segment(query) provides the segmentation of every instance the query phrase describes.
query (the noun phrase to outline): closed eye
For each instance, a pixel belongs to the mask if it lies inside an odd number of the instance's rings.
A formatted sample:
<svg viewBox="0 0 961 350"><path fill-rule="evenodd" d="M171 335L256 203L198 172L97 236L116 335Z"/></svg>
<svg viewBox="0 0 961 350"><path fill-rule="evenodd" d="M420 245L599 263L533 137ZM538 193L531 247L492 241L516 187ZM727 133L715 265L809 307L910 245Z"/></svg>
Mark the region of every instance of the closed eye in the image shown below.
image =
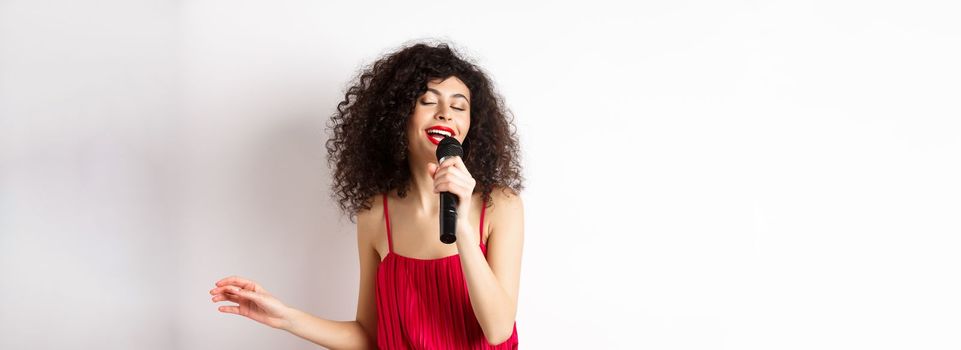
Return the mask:
<svg viewBox="0 0 961 350"><path fill-rule="evenodd" d="M431 102L423 102L422 100L421 104L424 105L433 105L437 103ZM454 107L452 106L453 109L460 111L464 111L466 109Z"/></svg>

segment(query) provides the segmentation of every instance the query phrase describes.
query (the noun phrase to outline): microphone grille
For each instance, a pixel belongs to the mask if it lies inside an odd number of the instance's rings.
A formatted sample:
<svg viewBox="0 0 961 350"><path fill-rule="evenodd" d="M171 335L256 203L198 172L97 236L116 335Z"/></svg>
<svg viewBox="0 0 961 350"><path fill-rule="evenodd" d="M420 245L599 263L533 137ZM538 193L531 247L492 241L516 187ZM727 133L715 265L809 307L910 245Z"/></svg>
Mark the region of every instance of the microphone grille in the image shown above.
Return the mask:
<svg viewBox="0 0 961 350"><path fill-rule="evenodd" d="M454 156L463 157L463 150L460 143L456 138L452 137L446 137L440 141L437 147L436 152L437 159L439 160L445 157Z"/></svg>

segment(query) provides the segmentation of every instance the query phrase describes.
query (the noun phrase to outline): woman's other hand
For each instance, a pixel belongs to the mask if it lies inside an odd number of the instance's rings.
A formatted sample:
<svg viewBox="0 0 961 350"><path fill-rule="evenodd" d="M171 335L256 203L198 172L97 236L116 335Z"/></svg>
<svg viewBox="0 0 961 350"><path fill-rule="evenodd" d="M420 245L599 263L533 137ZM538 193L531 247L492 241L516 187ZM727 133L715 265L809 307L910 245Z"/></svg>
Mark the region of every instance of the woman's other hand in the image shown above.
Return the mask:
<svg viewBox="0 0 961 350"><path fill-rule="evenodd" d="M290 328L294 314L296 310L287 306L274 297L258 284L250 280L237 276L232 276L220 280L215 283L216 287L208 292L213 295L212 302L229 301L237 303L237 305L223 305L218 307L220 312L238 314L277 329L286 329Z"/></svg>

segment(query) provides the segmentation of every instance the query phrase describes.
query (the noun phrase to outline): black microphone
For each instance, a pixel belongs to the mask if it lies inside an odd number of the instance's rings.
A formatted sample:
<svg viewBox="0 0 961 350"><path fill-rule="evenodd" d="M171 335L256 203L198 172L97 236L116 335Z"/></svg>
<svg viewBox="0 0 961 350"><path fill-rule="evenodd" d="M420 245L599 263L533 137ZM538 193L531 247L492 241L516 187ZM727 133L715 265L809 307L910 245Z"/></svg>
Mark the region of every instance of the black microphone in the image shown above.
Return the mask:
<svg viewBox="0 0 961 350"><path fill-rule="evenodd" d="M458 196L449 192L441 192L440 195L439 215L440 241L446 244L450 244L456 242L456 231ZM463 157L463 150L460 143L454 138L448 136L439 142L436 151L436 156L438 159L438 166L448 157L456 156Z"/></svg>

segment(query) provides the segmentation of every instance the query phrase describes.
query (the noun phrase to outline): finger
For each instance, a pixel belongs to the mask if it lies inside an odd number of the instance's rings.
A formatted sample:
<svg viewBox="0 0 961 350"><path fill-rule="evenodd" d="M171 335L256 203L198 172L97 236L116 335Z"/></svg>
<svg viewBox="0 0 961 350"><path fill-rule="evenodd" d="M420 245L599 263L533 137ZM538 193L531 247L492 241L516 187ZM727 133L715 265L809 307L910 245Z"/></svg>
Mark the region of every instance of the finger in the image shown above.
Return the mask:
<svg viewBox="0 0 961 350"><path fill-rule="evenodd" d="M251 284L257 284L254 282L246 278L239 276L235 275L223 278L216 282L215 285L220 286L231 284L243 286Z"/></svg>
<svg viewBox="0 0 961 350"><path fill-rule="evenodd" d="M445 159L444 163L451 162L443 168L454 168L462 172L468 176L471 176L465 165L462 158L458 156L456 156L449 159Z"/></svg>
<svg viewBox="0 0 961 350"><path fill-rule="evenodd" d="M441 181L435 181L434 186L434 193L436 193L445 192L448 187L446 186L448 182L444 180L439 180Z"/></svg>
<svg viewBox="0 0 961 350"><path fill-rule="evenodd" d="M432 177L435 181L442 178L448 171L447 168L438 168L432 173Z"/></svg>
<svg viewBox="0 0 961 350"><path fill-rule="evenodd" d="M226 292L230 289L238 289L251 290L251 289L239 286L234 285L230 284L232 285L227 285L220 287L215 288L209 291L209 293L213 295L216 294L221 294Z"/></svg>
<svg viewBox="0 0 961 350"><path fill-rule="evenodd" d="M237 298L245 300L249 300L257 302L262 300L262 296L258 293L253 291L242 289L236 287L232 287L225 290L225 294L229 296L237 297Z"/></svg>
<svg viewBox="0 0 961 350"><path fill-rule="evenodd" d="M449 175L434 181L434 187L437 188L442 185L446 185L454 188L458 187L466 182L458 176L453 174Z"/></svg>
<svg viewBox="0 0 961 350"><path fill-rule="evenodd" d="M461 157L457 156L448 156L450 157L446 157L439 167L444 168L452 166L456 166L457 163L460 162Z"/></svg>
<svg viewBox="0 0 961 350"><path fill-rule="evenodd" d="M452 183L459 186L470 189L472 190L476 181L470 175L463 171L458 169L445 168L438 172L439 174L434 180L434 186L438 185L442 183Z"/></svg>
<svg viewBox="0 0 961 350"><path fill-rule="evenodd" d="M443 178L447 174L451 174L456 175L454 176L458 178L465 179L470 178L470 174L464 169L460 168L455 165L450 166L438 169L434 175L434 180Z"/></svg>
<svg viewBox="0 0 961 350"><path fill-rule="evenodd" d="M247 289L258 291L262 288L253 281L236 275L222 279L214 284L218 286L235 285Z"/></svg>
<svg viewBox="0 0 961 350"><path fill-rule="evenodd" d="M239 304L242 300L237 297L230 294L217 294L211 298L212 302L225 301L230 301L235 302Z"/></svg>
<svg viewBox="0 0 961 350"><path fill-rule="evenodd" d="M449 182L439 184L435 185L435 193L445 192L449 192L454 194L458 196L458 198L464 198L462 191L463 187L457 184Z"/></svg>
<svg viewBox="0 0 961 350"><path fill-rule="evenodd" d="M445 183L454 183L462 186L466 188L473 188L469 185L475 180L464 172L460 170L456 169L451 169L450 171L446 171L442 174L436 178L434 184Z"/></svg>
<svg viewBox="0 0 961 350"><path fill-rule="evenodd" d="M432 177L434 177L435 174L438 169L439 168L437 164L432 162L429 162L427 168L428 170L428 174Z"/></svg>
<svg viewBox="0 0 961 350"><path fill-rule="evenodd" d="M444 162L442 163L442 167L451 166L457 167L462 169L466 167L461 156L452 156L447 158L446 158Z"/></svg>
<svg viewBox="0 0 961 350"><path fill-rule="evenodd" d="M218 311L224 312L225 313L240 314L240 311L239 306L220 306L219 308L218 306Z"/></svg>

